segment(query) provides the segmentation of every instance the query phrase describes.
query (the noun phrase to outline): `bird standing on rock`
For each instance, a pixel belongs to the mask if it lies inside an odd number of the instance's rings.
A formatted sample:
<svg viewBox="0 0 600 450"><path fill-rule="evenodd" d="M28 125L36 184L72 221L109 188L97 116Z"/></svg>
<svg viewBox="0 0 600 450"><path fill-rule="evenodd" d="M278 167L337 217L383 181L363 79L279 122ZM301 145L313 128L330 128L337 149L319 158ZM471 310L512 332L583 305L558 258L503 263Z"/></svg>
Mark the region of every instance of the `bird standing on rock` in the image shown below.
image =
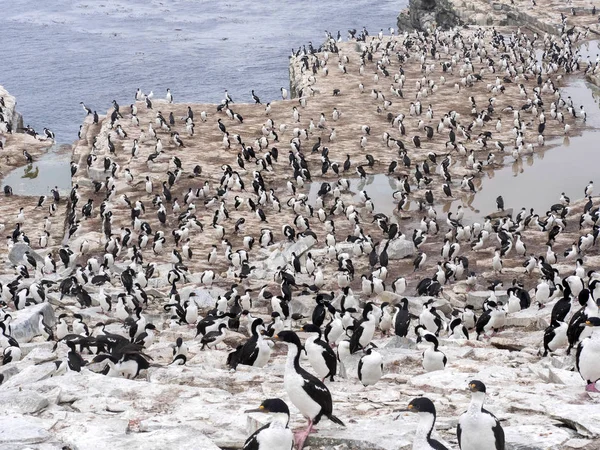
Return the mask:
<svg viewBox="0 0 600 450"><path fill-rule="evenodd" d="M255 431L244 443L243 450L292 450L294 443L294 437L292 432L289 428L290 413L287 404L282 400L278 398L271 398L263 401L258 408L244 411L247 413L261 413L268 414L273 417L272 421Z"/></svg>
<svg viewBox="0 0 600 450"><path fill-rule="evenodd" d="M300 366L300 354L303 348L297 334L292 331L281 331L274 339L285 343L289 346L284 378L284 387L291 401L308 421L308 427L304 432L297 435L296 444L298 449L302 449L305 441L315 425L325 416L338 425L345 426L343 422L333 414L333 405L330 391L323 383Z"/></svg>
<svg viewBox="0 0 600 450"><path fill-rule="evenodd" d="M332 382L337 372L337 359L335 354L327 342L323 341L321 338L321 332L320 328L313 324L307 324L302 327L302 331L309 333L316 333L309 336L305 343L305 350L310 363L313 369L322 380L323 382L328 377Z"/></svg>
<svg viewBox="0 0 600 450"><path fill-rule="evenodd" d="M592 335L580 341L576 356L576 367L582 377L586 383L586 391L593 392L600 392L597 383L600 379L600 317L589 317L585 323L586 327L593 327Z"/></svg>
<svg viewBox="0 0 600 450"><path fill-rule="evenodd" d="M361 357L358 367L358 378L365 387L375 384L383 375L383 359L381 354L370 348L366 350L365 355Z"/></svg>
<svg viewBox="0 0 600 450"><path fill-rule="evenodd" d="M432 401L426 397L412 399L407 410L402 410L419 414L419 421L413 442L413 450L448 450L448 448L439 441L431 437L433 431L435 426L436 418L436 410Z"/></svg>
<svg viewBox="0 0 600 450"><path fill-rule="evenodd" d="M457 434L460 450L505 450L505 439L504 432L497 418L483 407L486 391L486 386L480 381L474 380L469 383L469 389L471 392L471 402L467 411L460 416L459 422L457 428Z"/></svg>

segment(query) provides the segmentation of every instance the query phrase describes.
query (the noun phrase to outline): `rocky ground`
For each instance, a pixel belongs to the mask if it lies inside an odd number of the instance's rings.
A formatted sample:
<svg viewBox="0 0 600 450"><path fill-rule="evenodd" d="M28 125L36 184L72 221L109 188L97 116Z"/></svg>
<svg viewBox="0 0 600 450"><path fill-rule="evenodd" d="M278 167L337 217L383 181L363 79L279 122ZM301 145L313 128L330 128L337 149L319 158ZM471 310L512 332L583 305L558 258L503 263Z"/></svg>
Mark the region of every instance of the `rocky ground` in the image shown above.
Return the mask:
<svg viewBox="0 0 600 450"><path fill-rule="evenodd" d="M501 0L497 1L487 0L466 1L462 0L410 0L408 9L403 11L399 14L397 23L400 30L418 29L422 30L431 29L436 27L444 29L463 24L486 26L516 26L529 29L533 32L555 34L559 32L563 17L567 18L569 25L564 27L566 31L575 25L581 31L587 30L593 36L597 36L600 32L599 12L593 10L594 3L587 0L572 0L568 2L560 2L549 0Z"/></svg>
<svg viewBox="0 0 600 450"><path fill-rule="evenodd" d="M283 385L285 348L277 346L266 368L241 366L233 373L225 364L228 353L246 339L243 328L229 331L219 349L201 350L194 326L177 324L162 308L170 300L167 274L171 268L172 230L181 229L175 202L185 212L184 195L191 189L209 188L193 202L204 231L190 230L189 282L177 285L184 298L194 289L202 317L234 282L252 290L254 316L269 317L270 304L256 297L263 284L278 294L277 271L292 262L292 251L304 260L310 251L324 274L323 292L339 294L337 262L331 260L325 241L326 227L317 217L316 195L310 181L293 179L288 157L296 128L310 131L300 142L314 185L357 177L356 168L361 165L368 175L387 174L391 161L400 162L391 179L409 176L411 206L388 213L404 235L392 240L385 293L368 296L362 290L360 275L372 272L367 256L345 240L357 227L342 214L334 216L337 252L349 252L357 274L350 285L361 302L393 302L408 294L412 314L419 315L426 298L415 296L418 281L435 273L444 236L451 233L444 217L449 207L442 189L441 160L449 155L453 195L468 204L471 194L459 187L463 175L472 176L476 189L482 175L500 167L503 158L494 141L503 142L508 155L514 150L513 112L502 112L509 106L519 109L537 86L537 77L517 75L503 81L504 72L491 73L485 60L472 55L472 70L459 55L464 45L477 41L497 63L505 49L491 46L489 32L480 39L473 30L462 30L464 44L453 40L453 33L443 34L447 47L423 62L417 36L386 37L370 42L373 60L365 62L362 75L359 54L367 48L365 43L339 43L339 54L321 52L307 59L321 68L303 71L300 57L291 60L295 92L302 90L304 97L271 102L268 115L263 105L233 102L230 109L243 116L243 124L229 118L214 105L184 105L152 98L152 108L136 101L138 125L134 123L129 105L120 105L121 118L111 126L112 108L95 125L88 115L72 156L78 168L72 180L79 193L77 230L70 238L60 225L66 215L66 198L60 203L47 249L35 245L48 209L36 209L37 198L2 197L0 205L5 232L13 232L18 208L24 207L27 220L23 227L41 257L67 243L76 254L76 263L84 265L92 256L102 260L106 245L99 209L108 192L105 185L95 189L94 182L114 182L116 193L109 201L114 236L131 229L134 243L142 232L132 225L130 209L121 198L145 203L144 221L168 237L163 254L144 249L144 264L155 263L156 270L145 289L151 300L142 315L159 329L158 336L145 352L152 356L151 367L134 380L102 376L100 364L90 364L79 371L57 375L55 361L63 361L68 350L63 343L45 342L37 325L40 311L47 325L55 326L58 315L80 313L90 328L102 321L112 333L126 334L122 321L96 304L100 288L87 284L94 306L82 309L76 299L49 288L47 302L16 311L10 301L4 312L13 315L12 332L23 350L23 360L1 366L0 407L3 411L1 448L151 448L238 449L266 417L243 413L269 397L287 398ZM416 396L425 395L433 400L438 411L437 434L453 448L457 448L456 423L469 401L466 382L479 378L489 387L486 407L502 421L509 449L598 449L600 436L599 395L584 392L584 384L563 348L550 357L540 358L541 343L555 297L545 304L508 315L506 327L494 337L478 340L441 339L441 348L449 360L446 370L425 373L421 365L423 346L416 343L412 329L407 339L376 333L374 342L384 359L384 378L365 389L357 380L358 353L345 361L348 377L327 383L333 395L334 413L348 425L345 429L324 420L306 443L312 449L411 449L417 418L396 412ZM477 277L476 286L468 285L464 277L446 284L434 304L446 316L470 303L480 310L491 282L501 280L507 288L515 278L534 296L540 273L524 274L524 257L512 251L505 256L502 274L491 269L494 250L499 244L494 233L479 252L471 250L471 237L459 243ZM427 212L417 211L417 202L424 201L426 188L432 190L440 230L418 248L429 256L422 269L413 273L413 230ZM580 230L578 222L586 201L573 198L565 229L556 238L554 249L560 257L555 267L562 278L572 273L576 264L562 255L581 234L593 231L589 224ZM495 96L493 120L472 126L470 141L457 129L457 138L466 152L448 147L449 126L437 131L440 118L451 111L458 113L458 123L467 128L488 104L490 96ZM256 169L281 202L281 212L265 201L266 222L261 222L246 204L248 199L258 200L251 186ZM387 240L356 193L341 189L340 198L359 213L362 232L378 243ZM224 252L228 242L234 252L243 248L245 235L257 239L249 260L255 270L241 281ZM172 157L180 158L183 171L173 187L165 225L160 224L151 199L164 195L161 184L176 167ZM524 111L524 144L516 159L538 150L538 115ZM260 157L277 146L279 158L266 170L251 158L242 168L236 160L242 151L235 134ZM545 255L548 234L532 225L520 231L530 254ZM303 287L292 295L291 310L310 317L315 297ZM307 236L288 243L281 230L287 224L301 232L296 216L305 216L318 239ZM17 243L4 259L0 283L12 282L23 246ZM116 275L103 291L114 296L123 290L117 276L131 262L124 248L110 271ZM17 162L24 146L38 147L24 135L8 135L4 152ZM232 167L246 184L245 192L235 186L219 193L224 164ZM179 336L187 342L190 352L186 366L170 366L173 344ZM310 153L319 136L329 151L329 161L340 164L340 175L322 171L321 151ZM222 200L229 211L229 219L217 221L225 227L225 245L211 222ZM431 184L416 186L415 164L431 164ZM546 140L565 134L564 124L549 118L544 133ZM599 266L597 246L581 254L587 272ZM36 277L59 282L73 272L59 263L57 273L38 273ZM567 76L562 69L547 77L559 88L586 69L583 64L580 72ZM397 46L384 64L390 73L389 79L376 66L387 43ZM164 148L151 166L146 161L156 148L156 140L148 136L151 123ZM394 140L383 139L384 133L404 144L412 165L403 166ZM391 281L401 276L408 280L408 290L400 296L391 291ZM572 135L586 130L583 120L564 114ZM183 120L190 106L194 112L195 133L189 135ZM155 121L157 113L176 118L169 132ZM274 244L260 248L261 229L273 230ZM230 147L226 149L216 121L221 118L229 133ZM293 406L290 427L301 428L306 422ZM91 218L83 219L81 209L88 199L95 201ZM410 114L410 104L419 97L424 109L420 116ZM206 269L216 272L213 287L200 282ZM119 164L113 178L104 168L104 157ZM405 134L387 118L403 113ZM311 193L316 216L311 216L302 197ZM214 244L218 249L217 263L209 264L206 257ZM295 274L298 285L314 283L311 275ZM557 94L541 91L547 110ZM170 135L177 130L185 146L177 148ZM485 145L477 135L487 130L494 134ZM470 150L483 169L474 169L467 156ZM505 91L492 94L498 74ZM467 82L468 72L482 75L482 81ZM331 210L335 198L328 194L323 209ZM237 234L233 226L242 216L246 222ZM490 152L499 154L497 163L486 164ZM348 154L352 165L346 174L341 169ZM154 183L151 194L145 191L146 176ZM437 130L428 140L423 124ZM118 137L115 125L120 124L128 137ZM131 153L134 138L140 145L136 157ZM441 72L442 63L454 65L453 71ZM413 136L421 137L421 149L413 145ZM260 137L268 138L268 145L260 151ZM128 183L124 171L128 167L134 179ZM295 196L288 190L288 180L297 188ZM365 154L372 155L375 163L369 168ZM366 190L376 204L379 193ZM395 53L411 55L401 63ZM437 155L436 163L428 159L430 151ZM426 114L429 103L434 113L430 119ZM114 145L114 154L109 151L108 136ZM195 165L201 166L201 174L193 175ZM299 121L294 120L293 107L299 111ZM402 84L393 77L404 72ZM401 88L403 98L390 91ZM89 155L97 157L88 169ZM522 205L506 205L517 212ZM321 112L326 121L318 128ZM236 196L244 202L235 208ZM94 357L82 351L88 362ZM506 301L503 289L497 296ZM333 118L334 107L341 115Z"/></svg>

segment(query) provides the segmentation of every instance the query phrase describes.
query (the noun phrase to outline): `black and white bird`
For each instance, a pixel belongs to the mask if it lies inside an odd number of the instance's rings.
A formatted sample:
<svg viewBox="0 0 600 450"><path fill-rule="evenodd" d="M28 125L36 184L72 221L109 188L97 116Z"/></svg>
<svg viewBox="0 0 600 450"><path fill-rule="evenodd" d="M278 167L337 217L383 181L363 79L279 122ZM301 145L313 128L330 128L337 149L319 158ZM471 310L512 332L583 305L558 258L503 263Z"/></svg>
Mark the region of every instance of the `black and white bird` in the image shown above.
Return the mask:
<svg viewBox="0 0 600 450"><path fill-rule="evenodd" d="M288 426L289 425L290 413L287 404L282 400L278 398L264 400L258 408L244 411L247 413L262 413L269 414L272 418L271 422L261 427L252 434L245 442L241 450L292 450L294 443L294 437L292 431Z"/></svg>
<svg viewBox="0 0 600 450"><path fill-rule="evenodd" d="M217 345L224 340L226 336L226 332L227 324L225 323L220 323L217 330L208 332L202 337L201 342L202 345L201 350L203 350L207 347L213 346L213 348L217 348Z"/></svg>
<svg viewBox="0 0 600 450"><path fill-rule="evenodd" d="M419 421L413 442L413 449L422 450L448 450L448 448L439 441L431 437L433 431L435 426L436 416L436 410L432 401L426 397L419 397L414 399L409 403L407 411L419 414Z"/></svg>
<svg viewBox="0 0 600 450"><path fill-rule="evenodd" d="M487 335L491 330L492 335L505 325L506 313L495 301L487 301L487 310L484 311L478 319L476 325L477 339L479 339L482 334Z"/></svg>
<svg viewBox="0 0 600 450"><path fill-rule="evenodd" d="M592 333L589 337L582 339L578 346L576 356L576 367L586 384L586 391L591 392L600 392L596 384L600 379L600 317L589 317L585 323L585 327L592 327Z"/></svg>
<svg viewBox="0 0 600 450"><path fill-rule="evenodd" d="M358 377L364 387L374 385L383 375L384 368L382 355L371 348L369 348L361 358L358 365Z"/></svg>
<svg viewBox="0 0 600 450"><path fill-rule="evenodd" d="M261 104L259 97L255 94L254 90L251 91L251 92L253 100L255 101L255 104Z"/></svg>
<svg viewBox="0 0 600 450"><path fill-rule="evenodd" d="M321 329L317 326L313 324L307 324L302 327L302 331L312 334L306 339L305 346L305 350L309 361L314 371L323 381L327 378L334 382L334 376L337 372L337 359L335 354L327 342L321 339Z"/></svg>
<svg viewBox="0 0 600 450"><path fill-rule="evenodd" d="M54 132L53 132L47 128L44 128L43 130L46 138L54 140L55 139L55 135Z"/></svg>
<svg viewBox="0 0 600 450"><path fill-rule="evenodd" d="M243 344L240 344L236 349L228 355L227 361L227 365L235 370L239 364L257 367L264 367L268 361L271 353L271 348L269 344L263 337L262 331L264 331L263 320L259 318L254 320L251 326L252 335L250 339Z"/></svg>
<svg viewBox="0 0 600 450"><path fill-rule="evenodd" d="M447 363L447 358L443 352L438 349L439 345L439 341L432 333L427 333L422 336L422 340L429 344L427 349L423 352L423 368L428 372L439 370L443 370Z"/></svg>
<svg viewBox="0 0 600 450"><path fill-rule="evenodd" d="M396 314L395 319L394 330L396 335L402 337L406 337L408 333L410 324L411 317L410 313L408 309L408 299L403 297L400 301L401 305L398 310Z"/></svg>
<svg viewBox="0 0 600 450"><path fill-rule="evenodd" d="M545 329L543 341L543 345L544 351L543 355L544 357L548 355L548 353L554 352L560 348L566 346L568 342L567 334L568 326L566 322L553 320L550 326Z"/></svg>
<svg viewBox="0 0 600 450"><path fill-rule="evenodd" d="M483 408L483 404L485 399L486 389L485 385L480 381L474 380L470 382L468 387L471 392L471 401L467 411L460 416L457 428L457 435L459 446L461 450L505 450L505 438L503 429L498 419L490 412Z"/></svg>
<svg viewBox="0 0 600 450"><path fill-rule="evenodd" d="M284 387L291 401L308 421L307 429L298 435L296 443L298 449L302 449L305 441L315 425L325 416L338 425L345 426L343 422L333 414L333 404L330 391L323 383L300 366L300 355L303 348L299 338L294 331L283 331L273 338L289 345L284 377Z"/></svg>

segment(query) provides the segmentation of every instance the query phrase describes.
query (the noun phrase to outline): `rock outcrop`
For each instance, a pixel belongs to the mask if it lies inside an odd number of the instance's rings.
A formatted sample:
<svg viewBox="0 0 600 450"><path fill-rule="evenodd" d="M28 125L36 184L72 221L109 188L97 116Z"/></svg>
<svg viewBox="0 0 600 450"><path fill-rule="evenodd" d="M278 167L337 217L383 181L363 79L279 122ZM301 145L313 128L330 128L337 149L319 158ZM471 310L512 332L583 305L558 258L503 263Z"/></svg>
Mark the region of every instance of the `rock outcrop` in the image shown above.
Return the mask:
<svg viewBox="0 0 600 450"><path fill-rule="evenodd" d="M398 17L398 28L401 30L413 30L432 31L437 28L446 29L463 24L462 20L451 2L447 0L409 0L409 8L407 12L401 12Z"/></svg>
<svg viewBox="0 0 600 450"><path fill-rule="evenodd" d="M586 79L590 82L594 84L599 87L600 87L600 73L598 74L590 74L586 75Z"/></svg>
<svg viewBox="0 0 600 450"><path fill-rule="evenodd" d="M0 86L0 98L2 98L4 102L4 106L0 106L0 132L16 131L23 128L23 119L21 114L16 111L16 99L11 95L8 92L3 86Z"/></svg>
<svg viewBox="0 0 600 450"><path fill-rule="evenodd" d="M519 4L515 2L509 2L485 0L477 0L468 2L464 0L409 0L409 8L398 15L397 22L398 29L404 31L418 30L431 32L436 29L446 29L463 25L492 26L514 26L527 28L541 33L560 34L560 10L556 8L545 8L541 1L536 6ZM595 25L591 25L594 17L591 13L591 9L583 6L576 6L576 15L570 15L569 25L589 26L591 33L596 33Z"/></svg>

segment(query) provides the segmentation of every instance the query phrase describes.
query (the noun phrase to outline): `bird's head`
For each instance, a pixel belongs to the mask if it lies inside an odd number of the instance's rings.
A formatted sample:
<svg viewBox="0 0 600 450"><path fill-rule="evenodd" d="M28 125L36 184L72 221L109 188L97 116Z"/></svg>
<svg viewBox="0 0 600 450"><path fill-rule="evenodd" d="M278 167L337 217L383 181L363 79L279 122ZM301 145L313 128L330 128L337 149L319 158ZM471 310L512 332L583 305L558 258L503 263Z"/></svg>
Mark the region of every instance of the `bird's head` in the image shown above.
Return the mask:
<svg viewBox="0 0 600 450"><path fill-rule="evenodd" d="M585 325L587 327L600 327L600 318L598 317L591 317L586 320Z"/></svg>
<svg viewBox="0 0 600 450"><path fill-rule="evenodd" d="M278 398L274 398L270 399L267 399L262 402L258 408L247 410L244 412L249 413L279 413L289 415L290 414L289 409L286 403L282 399Z"/></svg>
<svg viewBox="0 0 600 450"><path fill-rule="evenodd" d="M469 382L468 387L471 392L480 392L484 393L486 392L486 388L483 382L476 380L471 380L473 381Z"/></svg>
<svg viewBox="0 0 600 450"><path fill-rule="evenodd" d="M313 324L305 324L301 329L301 331L309 333L320 333L321 331L319 327Z"/></svg>
<svg viewBox="0 0 600 450"><path fill-rule="evenodd" d="M302 348L301 342L299 336L294 332L285 330L278 333L277 335L273 336L273 340L279 342L283 342L289 344L295 344L298 348Z"/></svg>
<svg viewBox="0 0 600 450"><path fill-rule="evenodd" d="M433 403L429 398L425 397L418 397L411 400L406 409L395 410L398 412L402 412L425 413L429 413L435 416L436 412L435 407ZM398 419L399 415L395 418Z"/></svg>

